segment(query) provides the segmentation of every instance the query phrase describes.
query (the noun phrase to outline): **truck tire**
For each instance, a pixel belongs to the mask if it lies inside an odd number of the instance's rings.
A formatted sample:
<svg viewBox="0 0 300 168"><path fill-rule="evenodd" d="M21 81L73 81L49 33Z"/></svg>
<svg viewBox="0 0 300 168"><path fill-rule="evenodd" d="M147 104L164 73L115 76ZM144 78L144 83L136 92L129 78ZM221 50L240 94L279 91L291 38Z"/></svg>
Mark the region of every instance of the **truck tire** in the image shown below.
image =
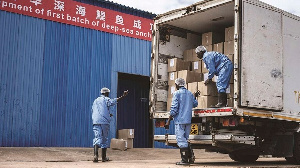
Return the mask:
<svg viewBox="0 0 300 168"><path fill-rule="evenodd" d="M239 162L245 162L247 163L254 162L258 159L259 155L244 155L240 153L230 153L229 156L232 160Z"/></svg>

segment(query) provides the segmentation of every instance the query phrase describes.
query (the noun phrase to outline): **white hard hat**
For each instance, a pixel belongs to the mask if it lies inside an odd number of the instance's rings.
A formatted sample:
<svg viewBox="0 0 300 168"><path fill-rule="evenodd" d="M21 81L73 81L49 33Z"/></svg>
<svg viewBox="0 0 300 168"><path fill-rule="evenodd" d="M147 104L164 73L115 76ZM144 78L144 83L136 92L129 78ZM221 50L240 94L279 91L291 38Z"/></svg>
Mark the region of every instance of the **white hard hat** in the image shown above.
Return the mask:
<svg viewBox="0 0 300 168"><path fill-rule="evenodd" d="M177 78L175 81L175 83L179 86L185 86L185 80L182 78Z"/></svg>
<svg viewBox="0 0 300 168"><path fill-rule="evenodd" d="M205 47L201 45L202 46L198 46L195 50L196 53L203 52L207 51Z"/></svg>
<svg viewBox="0 0 300 168"><path fill-rule="evenodd" d="M107 88L105 87L101 89L101 94L108 93L110 93L110 89Z"/></svg>

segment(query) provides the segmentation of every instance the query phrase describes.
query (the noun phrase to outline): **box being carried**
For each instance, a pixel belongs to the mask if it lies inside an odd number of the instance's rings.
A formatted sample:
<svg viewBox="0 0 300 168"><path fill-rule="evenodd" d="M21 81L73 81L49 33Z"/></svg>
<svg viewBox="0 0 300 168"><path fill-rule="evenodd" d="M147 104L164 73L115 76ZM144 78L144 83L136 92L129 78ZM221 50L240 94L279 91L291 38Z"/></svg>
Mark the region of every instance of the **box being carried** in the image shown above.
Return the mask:
<svg viewBox="0 0 300 168"><path fill-rule="evenodd" d="M198 89L201 93L199 94L202 96L218 96L218 91L216 85L216 83L214 82L208 83L210 84L205 85L204 82L198 82Z"/></svg>
<svg viewBox="0 0 300 168"><path fill-rule="evenodd" d="M192 71L184 70L183 71L179 71L178 74L178 78L182 78L184 79L186 83L197 82L203 81L203 74L201 73L196 72Z"/></svg>

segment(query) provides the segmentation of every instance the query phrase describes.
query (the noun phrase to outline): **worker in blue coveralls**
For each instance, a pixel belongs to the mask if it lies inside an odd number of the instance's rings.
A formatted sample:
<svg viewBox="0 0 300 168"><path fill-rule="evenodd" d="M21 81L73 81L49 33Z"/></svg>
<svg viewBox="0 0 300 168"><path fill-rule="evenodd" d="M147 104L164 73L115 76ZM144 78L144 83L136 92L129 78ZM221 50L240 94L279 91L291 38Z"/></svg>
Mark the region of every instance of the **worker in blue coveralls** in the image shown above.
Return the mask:
<svg viewBox="0 0 300 168"><path fill-rule="evenodd" d="M176 136L177 144L180 149L181 159L181 161L176 163L176 165L184 165L192 163L194 163L195 157L191 146L188 142L189 135L191 130L192 108L198 106L198 103L196 99L199 96L200 92L198 91L194 94L185 88L185 80L181 78L175 79L175 83L177 91L173 93L172 101L170 111L170 115L168 120L165 126L167 127L170 125L170 121L173 117L175 125L175 132Z"/></svg>
<svg viewBox="0 0 300 168"><path fill-rule="evenodd" d="M206 48L203 46L198 46L195 50L196 54L199 59L203 59L204 64L205 63L206 67L209 71L208 75L208 79L205 82L206 85L211 82L214 75L218 76L218 78L216 84L218 91L218 104L212 107L218 108L227 106L227 98L226 89L228 88L230 81L231 76L233 69L233 65L230 59L225 55L221 54L222 53L211 51L213 52L207 52Z"/></svg>
<svg viewBox="0 0 300 168"><path fill-rule="evenodd" d="M98 147L102 148L102 162L110 161L109 160L109 159L106 155L107 148L109 148L109 144L108 137L110 127L110 123L112 115L110 112L110 107L116 105L118 101L124 97L129 93L128 90L123 92L123 95L118 98L110 99L109 96L110 90L107 88L102 88L100 97L99 97L93 102L92 111L93 128L94 136L95 136L93 140L94 152L94 158L93 162L98 162Z"/></svg>

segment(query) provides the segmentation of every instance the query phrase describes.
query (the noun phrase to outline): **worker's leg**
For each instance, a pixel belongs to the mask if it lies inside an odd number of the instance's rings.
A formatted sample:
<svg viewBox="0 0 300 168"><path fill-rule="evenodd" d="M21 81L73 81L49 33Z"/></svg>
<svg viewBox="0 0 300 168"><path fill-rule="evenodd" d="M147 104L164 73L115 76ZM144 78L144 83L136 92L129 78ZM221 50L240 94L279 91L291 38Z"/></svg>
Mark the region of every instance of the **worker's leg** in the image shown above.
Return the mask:
<svg viewBox="0 0 300 168"><path fill-rule="evenodd" d="M101 128L100 130L100 125L93 125L94 139L93 138L94 153L94 158L93 162L98 162L98 148L100 145L100 138L101 140L100 136Z"/></svg>
<svg viewBox="0 0 300 168"><path fill-rule="evenodd" d="M185 128L188 127L184 124L175 124L175 132L176 136L177 144L179 147L180 148L187 148L188 146L188 139L191 128ZM189 123L188 125L190 125Z"/></svg>
<svg viewBox="0 0 300 168"><path fill-rule="evenodd" d="M232 72L233 68L233 66L231 62L228 62L230 63L224 65L224 67L220 70L218 78L216 85L218 90L218 104L214 107L225 107L227 104L227 98L226 89L228 88Z"/></svg>
<svg viewBox="0 0 300 168"><path fill-rule="evenodd" d="M189 161L188 159L189 163L193 164L195 160L195 158L194 154L193 149L190 143L189 144L189 148L188 146L189 150L189 156L188 157Z"/></svg>
<svg viewBox="0 0 300 168"><path fill-rule="evenodd" d="M110 128L109 124L102 124L100 125L101 129L101 141L100 146L102 149L102 162L109 161L109 159L110 158L106 157L107 148L109 148L108 138L109 134L109 130Z"/></svg>
<svg viewBox="0 0 300 168"><path fill-rule="evenodd" d="M188 144L188 137L187 132L186 125L179 124L175 124L175 132L176 136L177 144L178 145L180 149L181 159L182 159L181 162L177 162L176 164L187 164L188 162L188 155L189 151ZM188 134L190 133L190 129L192 128L189 128L189 130Z"/></svg>
<svg viewBox="0 0 300 168"><path fill-rule="evenodd" d="M188 142L190 131L191 133L191 124L185 124L184 126L185 132L184 136L185 136L186 141L188 144L188 150L187 155L189 164L190 163L194 163L195 158L194 155L192 148L189 142Z"/></svg>

